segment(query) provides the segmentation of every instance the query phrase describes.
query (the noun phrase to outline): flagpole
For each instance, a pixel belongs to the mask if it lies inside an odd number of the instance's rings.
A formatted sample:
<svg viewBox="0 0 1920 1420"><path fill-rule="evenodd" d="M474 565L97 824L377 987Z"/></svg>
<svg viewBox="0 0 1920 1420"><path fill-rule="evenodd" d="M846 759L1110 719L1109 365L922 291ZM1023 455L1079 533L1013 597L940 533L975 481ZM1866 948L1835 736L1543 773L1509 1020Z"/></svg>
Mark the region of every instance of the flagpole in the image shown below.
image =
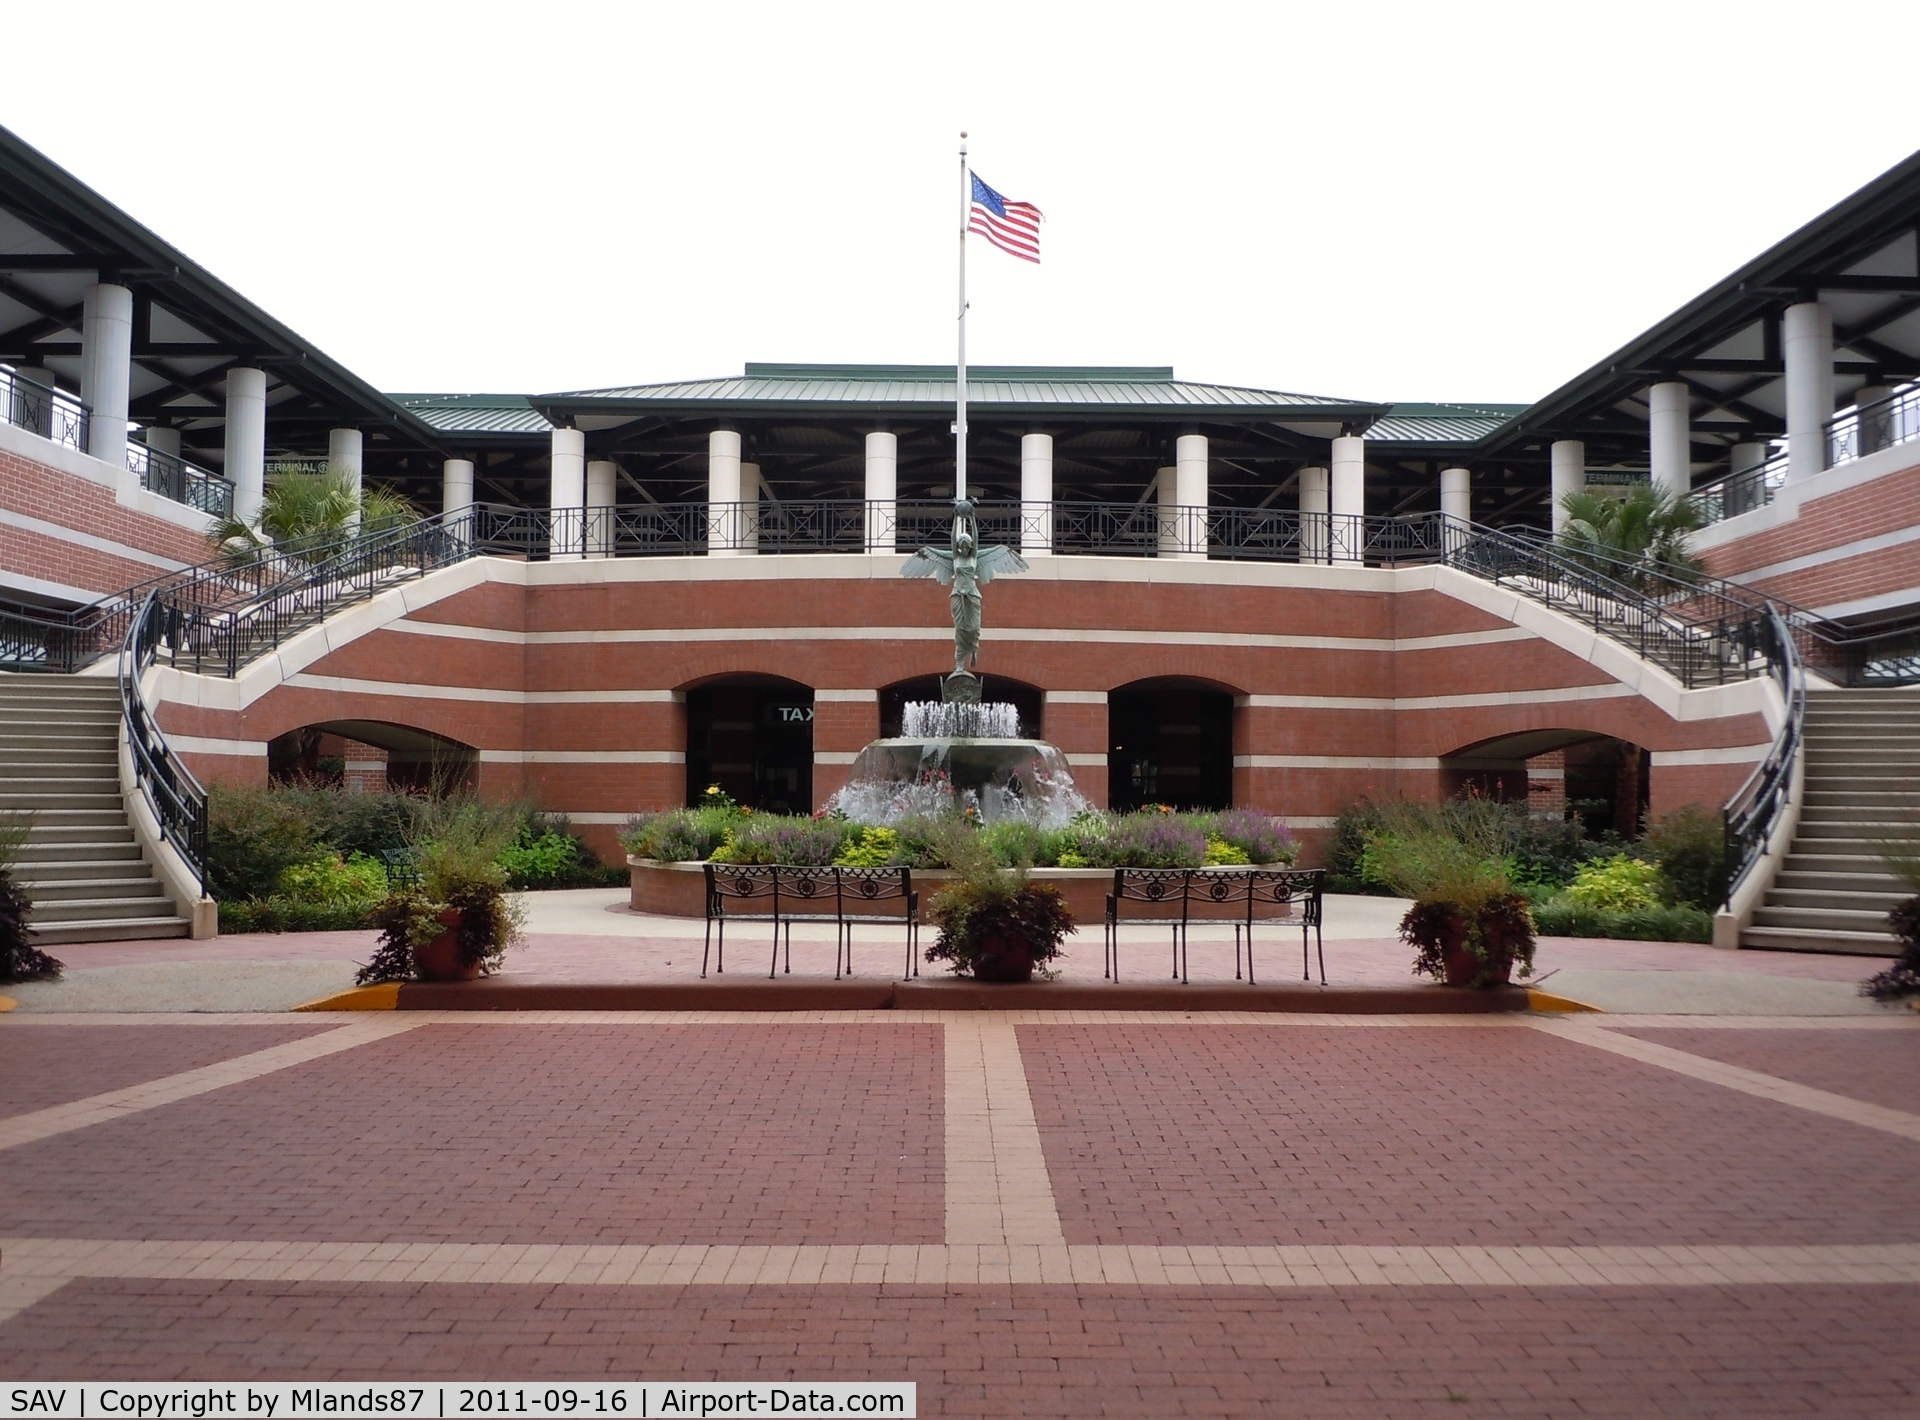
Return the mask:
<svg viewBox="0 0 1920 1420"><path fill-rule="evenodd" d="M959 233L959 283L958 338L956 372L956 469L954 495L956 503L967 497L967 397L966 324L968 305L966 291L966 252L971 200L971 188L966 133L962 131L960 151L961 199Z"/></svg>

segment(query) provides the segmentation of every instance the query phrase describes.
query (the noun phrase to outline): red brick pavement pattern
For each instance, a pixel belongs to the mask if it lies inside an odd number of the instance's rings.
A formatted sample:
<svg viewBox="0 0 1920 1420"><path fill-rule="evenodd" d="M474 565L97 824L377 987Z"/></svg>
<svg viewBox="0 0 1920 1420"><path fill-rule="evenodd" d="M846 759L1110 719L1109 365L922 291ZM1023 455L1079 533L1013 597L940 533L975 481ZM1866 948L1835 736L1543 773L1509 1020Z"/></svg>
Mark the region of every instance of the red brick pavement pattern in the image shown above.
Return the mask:
<svg viewBox="0 0 1920 1420"><path fill-rule="evenodd" d="M1920 1415L1920 1363L1910 1342L1920 1324L1920 1287L1771 1287L1529 1292L1515 1289L1343 1290L1275 1295L1255 1289L969 1288L591 1288L556 1286L399 1286L89 1280L73 1283L0 1328L0 1377L83 1380L324 1380L914 1380L922 1415L1359 1417L1762 1416L1890 1417Z"/></svg>
<svg viewBox="0 0 1920 1420"><path fill-rule="evenodd" d="M191 1239L287 1238L486 1242L939 1243L944 1233L943 1058L938 1026L498 1026L434 1025L235 1086L0 1154L0 1186L9 1230L41 1236Z"/></svg>
<svg viewBox="0 0 1920 1420"><path fill-rule="evenodd" d="M1833 1029L1678 1029L1637 1027L1619 1032L1669 1047L1893 1109L1920 1113L1920 1031L1884 1031Z"/></svg>
<svg viewBox="0 0 1920 1420"><path fill-rule="evenodd" d="M1452 1244L1869 1243L1920 1239L1909 1182L1920 1167L1920 1145L1521 1029L1324 1029L1183 1025L1019 1028L1023 1060L1068 1243L1207 1244L1317 1243Z"/></svg>
<svg viewBox="0 0 1920 1420"><path fill-rule="evenodd" d="M311 1020L253 1026L77 1025L25 1022L0 1027L0 1080L7 1082L0 1092L0 1118L15 1116L198 1068L332 1029L337 1021Z"/></svg>

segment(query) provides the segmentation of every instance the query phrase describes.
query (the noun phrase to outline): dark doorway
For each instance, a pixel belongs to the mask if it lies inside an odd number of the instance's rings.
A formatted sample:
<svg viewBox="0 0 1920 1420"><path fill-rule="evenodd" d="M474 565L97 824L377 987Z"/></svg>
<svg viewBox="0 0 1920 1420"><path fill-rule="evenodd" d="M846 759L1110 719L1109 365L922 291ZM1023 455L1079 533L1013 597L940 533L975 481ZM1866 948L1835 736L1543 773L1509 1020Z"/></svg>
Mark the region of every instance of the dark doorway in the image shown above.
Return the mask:
<svg viewBox="0 0 1920 1420"><path fill-rule="evenodd" d="M1597 837L1610 830L1627 840L1639 836L1649 807L1650 757L1642 748L1622 740L1604 737L1568 747L1565 753L1566 813L1581 817L1589 835Z"/></svg>
<svg viewBox="0 0 1920 1420"><path fill-rule="evenodd" d="M337 788L346 783L348 763L384 759L384 771L377 786L363 773L352 787L361 792L396 791L436 796L475 789L478 777L478 752L470 746L420 729L383 722L344 720L299 728L278 736L268 743L268 774L272 782Z"/></svg>
<svg viewBox="0 0 1920 1420"><path fill-rule="evenodd" d="M687 692L687 803L696 804L709 785L715 784L740 804L766 812L802 814L812 811L813 691L804 685L771 677L735 677Z"/></svg>
<svg viewBox="0 0 1920 1420"><path fill-rule="evenodd" d="M1036 739L1044 738L1043 708L1045 695L1038 687L999 676L983 676L983 701L1014 703L1018 712L1023 736ZM904 707L910 701L937 701L941 699L941 676L929 675L895 683L879 691L880 734L883 739L901 736Z"/></svg>
<svg viewBox="0 0 1920 1420"><path fill-rule="evenodd" d="M1233 697L1230 693L1193 681L1166 680L1138 683L1109 693L1109 799L1114 810L1127 811L1148 804L1163 804L1182 809L1223 809L1231 806Z"/></svg>

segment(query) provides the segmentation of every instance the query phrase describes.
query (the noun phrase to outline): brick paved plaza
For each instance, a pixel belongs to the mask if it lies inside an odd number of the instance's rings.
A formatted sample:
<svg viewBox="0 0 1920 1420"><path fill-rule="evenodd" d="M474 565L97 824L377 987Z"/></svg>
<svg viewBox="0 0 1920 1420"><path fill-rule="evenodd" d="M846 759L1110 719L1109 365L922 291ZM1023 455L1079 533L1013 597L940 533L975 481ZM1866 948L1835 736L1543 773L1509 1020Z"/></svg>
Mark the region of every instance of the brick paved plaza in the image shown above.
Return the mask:
<svg viewBox="0 0 1920 1420"><path fill-rule="evenodd" d="M1920 1115L1911 1111L1920 1021L1902 1017L1324 1017L1098 1013L930 1015L903 1011L820 1016L698 1014L28 1015L0 1018L0 1376L49 1379L551 1378L913 1380L925 1415L1920 1415Z"/></svg>

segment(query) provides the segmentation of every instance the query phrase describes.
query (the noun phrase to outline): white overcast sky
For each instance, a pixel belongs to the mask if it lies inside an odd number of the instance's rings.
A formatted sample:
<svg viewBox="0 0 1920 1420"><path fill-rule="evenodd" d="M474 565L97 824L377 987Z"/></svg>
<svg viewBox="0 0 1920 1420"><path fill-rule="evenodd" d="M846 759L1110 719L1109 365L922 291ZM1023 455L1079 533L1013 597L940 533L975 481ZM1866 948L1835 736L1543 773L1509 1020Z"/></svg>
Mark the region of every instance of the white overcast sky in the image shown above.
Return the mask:
<svg viewBox="0 0 1920 1420"><path fill-rule="evenodd" d="M975 243L969 356L976 363L1168 364L1196 379L1365 398L1532 401L1920 146L1920 4L1332 4L582 4L273 3L109 6L6 3L2 122L324 350L388 391L549 391L738 372L744 361L952 362L959 129L986 181L1045 210L1044 265L1034 269Z"/></svg>

